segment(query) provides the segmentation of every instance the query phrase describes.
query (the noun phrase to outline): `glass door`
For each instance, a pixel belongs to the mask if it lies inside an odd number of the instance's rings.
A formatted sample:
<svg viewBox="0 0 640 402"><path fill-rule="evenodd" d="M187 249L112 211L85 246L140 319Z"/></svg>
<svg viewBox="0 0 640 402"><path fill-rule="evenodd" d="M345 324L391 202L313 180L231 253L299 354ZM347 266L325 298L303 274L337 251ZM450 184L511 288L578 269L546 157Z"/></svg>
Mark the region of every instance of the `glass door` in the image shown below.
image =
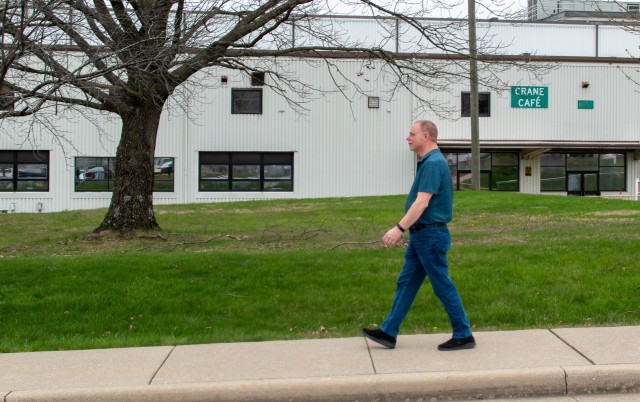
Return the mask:
<svg viewBox="0 0 640 402"><path fill-rule="evenodd" d="M568 195L581 196L589 196L600 195L598 183L598 172L567 172L567 191Z"/></svg>

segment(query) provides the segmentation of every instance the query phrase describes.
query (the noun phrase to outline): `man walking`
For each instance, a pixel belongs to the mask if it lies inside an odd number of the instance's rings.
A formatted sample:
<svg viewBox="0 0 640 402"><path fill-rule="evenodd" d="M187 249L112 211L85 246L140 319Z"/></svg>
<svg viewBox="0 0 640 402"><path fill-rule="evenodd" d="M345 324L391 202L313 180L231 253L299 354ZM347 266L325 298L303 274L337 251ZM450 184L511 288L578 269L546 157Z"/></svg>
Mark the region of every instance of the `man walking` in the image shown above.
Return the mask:
<svg viewBox="0 0 640 402"><path fill-rule="evenodd" d="M404 217L384 235L382 241L385 246L395 245L407 228L410 233L409 241L405 255L404 265L397 281L397 288L392 308L382 325L377 329L362 328L363 335L369 339L389 348L394 348L401 324L410 308L422 283L428 277L434 292L441 302L449 316L453 330L453 337L445 343L439 345L437 349L445 351L473 348L476 344L458 292L448 273L447 252L450 247L450 236L446 223L452 220L453 187L447 163L437 145L437 127L433 122L426 120L419 120L412 125L407 139L410 149L416 153L419 158L415 178L407 198Z"/></svg>

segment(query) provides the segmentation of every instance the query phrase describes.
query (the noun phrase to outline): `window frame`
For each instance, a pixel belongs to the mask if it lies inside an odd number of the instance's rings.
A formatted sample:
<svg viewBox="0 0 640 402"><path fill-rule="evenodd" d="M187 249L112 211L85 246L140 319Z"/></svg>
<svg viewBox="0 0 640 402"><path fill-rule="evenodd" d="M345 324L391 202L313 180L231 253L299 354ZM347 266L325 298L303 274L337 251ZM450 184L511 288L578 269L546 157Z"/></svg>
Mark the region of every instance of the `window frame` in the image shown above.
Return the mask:
<svg viewBox="0 0 640 402"><path fill-rule="evenodd" d="M0 192L50 192L50 150L0 150L0 166L6 166L2 168L2 177L0 177ZM45 165L46 173L42 176L35 176L37 179L30 177L21 177L21 170L23 173L26 169L20 167L29 165ZM25 183L40 183L44 183L44 186L40 188L25 188L20 184ZM7 178L6 175L10 169L11 178ZM40 172L42 175L42 167Z"/></svg>
<svg viewBox="0 0 640 402"><path fill-rule="evenodd" d="M598 191L627 191L627 154L624 152L602 152L598 154ZM607 180L604 180L603 173L603 169L608 170L616 169L617 168L622 169L623 176L622 180L623 186L622 188L603 188L603 183L607 183ZM620 166L616 164L612 165L607 164L603 164L603 156L612 154L618 154L622 155L623 162L624 163Z"/></svg>
<svg viewBox="0 0 640 402"><path fill-rule="evenodd" d="M564 190L554 189L543 189L542 182L540 184L540 192L568 192L568 186L567 178L570 173L597 173L598 179L598 187L597 191L627 191L627 152L612 150L608 152L604 151L596 152L597 151L570 152L549 152L542 155L562 155L563 163L545 164L541 156L540 167L541 170L540 181L542 181L542 170L545 168L552 168L563 169L564 173ZM608 170L614 168L618 168L622 170L623 174L623 188L603 188L603 183L608 182L602 179L603 169ZM569 167L571 156L580 155L593 155L597 157L597 166L585 169L581 169L578 167ZM603 155L608 155L611 154L617 154L622 155L623 165L613 165L603 164Z"/></svg>
<svg viewBox="0 0 640 402"><path fill-rule="evenodd" d="M113 183L115 176L115 157L103 156L76 156L74 159L74 193L103 192L113 192ZM174 172L175 164L175 157L154 157L154 184L153 193L162 193L175 192L175 176ZM87 174L80 171L86 169L79 169L78 164L79 159L92 159L96 162L87 164L96 167L103 167L102 172L106 172L101 175L101 178L88 179L84 175L82 179L79 174ZM172 162L171 171L168 175L169 179L165 179L157 180L158 175L166 174L159 170L162 168L160 161L165 162L168 160ZM90 188L83 188L82 185L87 182L92 183L105 183L105 188L101 188L99 185L95 186L84 186ZM172 183L166 189L162 189L159 184L168 182Z"/></svg>
<svg viewBox="0 0 640 402"><path fill-rule="evenodd" d="M15 110L15 104L17 100L15 93L11 91L7 88L3 86L4 87L0 87L0 111L11 111Z"/></svg>
<svg viewBox="0 0 640 402"><path fill-rule="evenodd" d="M479 117L491 117L491 92L479 92L478 97ZM470 92L464 91L461 94L461 117L470 117L471 102L470 99Z"/></svg>
<svg viewBox="0 0 640 402"><path fill-rule="evenodd" d="M198 187L198 192L294 192L294 152L216 152L199 152ZM257 167L259 177L236 177L242 167ZM280 166L286 174L282 177L269 177L267 171L272 167ZM203 178L203 171L217 172L220 178ZM287 184L285 188L277 188L278 183ZM217 167L205 169L204 166ZM277 187L272 188L273 184Z"/></svg>
<svg viewBox="0 0 640 402"><path fill-rule="evenodd" d="M259 71L253 71L255 72L251 72L250 77L251 75L251 85L254 86L264 86L266 78L264 77L266 76L265 72Z"/></svg>
<svg viewBox="0 0 640 402"><path fill-rule="evenodd" d="M480 173L481 185L482 188L490 191L513 192L519 192L521 183L520 176L520 154L516 151L485 151L480 154L481 160L481 169ZM447 160L453 185L456 191L462 191L460 176L471 173L471 151L462 149L456 150L447 150L445 149L441 151ZM498 189L497 176L499 176L499 170L503 170L511 168L515 173L515 189ZM515 164L508 164L501 160L494 161L495 154L510 154L515 156ZM467 155L467 158L461 158L460 155Z"/></svg>
<svg viewBox="0 0 640 402"><path fill-rule="evenodd" d="M231 88L231 114L244 115L263 115L263 88ZM251 99L247 101L246 99L238 99L242 96L239 94L248 94L253 93L259 94L258 99ZM254 106L250 109L242 109L242 102L257 102L257 106Z"/></svg>
<svg viewBox="0 0 640 402"><path fill-rule="evenodd" d="M14 111L15 109L15 98L11 96L0 95L0 111Z"/></svg>

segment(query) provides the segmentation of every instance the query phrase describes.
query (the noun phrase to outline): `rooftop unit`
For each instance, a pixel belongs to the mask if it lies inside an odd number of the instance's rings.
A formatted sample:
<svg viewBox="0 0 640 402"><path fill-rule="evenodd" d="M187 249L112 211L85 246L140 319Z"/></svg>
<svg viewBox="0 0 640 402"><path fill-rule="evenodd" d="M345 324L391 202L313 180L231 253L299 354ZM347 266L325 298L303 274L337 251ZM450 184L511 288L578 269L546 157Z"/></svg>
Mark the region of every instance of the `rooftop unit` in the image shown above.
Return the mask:
<svg viewBox="0 0 640 402"><path fill-rule="evenodd" d="M604 1L580 0L528 0L528 19L534 21L538 20L557 21L605 21L625 19L640 19L640 1L632 2Z"/></svg>

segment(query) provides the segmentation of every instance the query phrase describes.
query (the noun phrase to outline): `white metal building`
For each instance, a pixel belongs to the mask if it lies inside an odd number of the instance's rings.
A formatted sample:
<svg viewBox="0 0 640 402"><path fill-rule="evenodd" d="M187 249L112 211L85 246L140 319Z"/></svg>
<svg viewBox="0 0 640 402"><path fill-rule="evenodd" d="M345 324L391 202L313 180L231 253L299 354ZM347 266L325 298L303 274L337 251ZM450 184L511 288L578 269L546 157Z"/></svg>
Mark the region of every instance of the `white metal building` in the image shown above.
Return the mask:
<svg viewBox="0 0 640 402"><path fill-rule="evenodd" d="M593 21L597 20L606 21L612 18L634 18L640 10L640 1L580 0L528 0L528 18L531 20L581 20L583 21L587 19Z"/></svg>
<svg viewBox="0 0 640 402"><path fill-rule="evenodd" d="M454 110L446 119L417 109L414 97L405 89L388 100L386 84L379 76L383 64L341 59L333 60L345 75L359 81L367 92L342 94L334 90L327 68L304 59L286 59L286 63L304 80L331 91L308 101L306 114L296 113L281 96L243 72L218 70L210 71L209 79L221 81L190 103L188 116L179 108L167 108L160 129L156 151L156 204L191 203L262 199L336 197L406 194L413 179L415 158L404 141L413 120L425 118L434 120L439 128L439 144L449 161L456 189L470 187L470 119L465 116L468 105L468 84L454 84L448 93L429 94ZM639 49L640 37L615 25L588 23L494 22L480 22L479 34L508 44L507 54L545 56L557 65L541 80L533 81L528 74L512 69L500 74L509 85L503 92L480 87L481 187L495 191L556 194L629 196L636 193L636 180L640 174L640 67L630 56ZM108 207L113 165L120 129L118 118L87 113L62 117L59 123L71 145L61 145L46 131L26 142L19 133L0 136L0 209L12 212L45 212ZM367 19L350 19L343 22L363 36L376 36Z"/></svg>

